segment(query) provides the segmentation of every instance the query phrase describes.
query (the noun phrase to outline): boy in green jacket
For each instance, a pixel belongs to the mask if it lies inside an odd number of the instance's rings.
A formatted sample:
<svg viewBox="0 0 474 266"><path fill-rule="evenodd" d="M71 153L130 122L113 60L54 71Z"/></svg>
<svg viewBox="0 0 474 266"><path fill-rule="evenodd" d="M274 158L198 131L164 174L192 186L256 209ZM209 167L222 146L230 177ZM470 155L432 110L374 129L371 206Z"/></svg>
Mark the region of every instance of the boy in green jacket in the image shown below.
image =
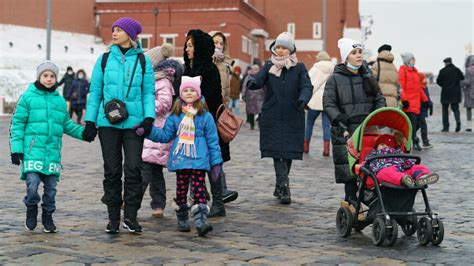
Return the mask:
<svg viewBox="0 0 474 266"><path fill-rule="evenodd" d="M12 164L20 165L20 179L26 181L27 191L23 201L27 208L27 215L25 226L28 230L34 230L37 224L38 204L41 198L38 193L39 182L44 182L44 190L42 208L42 222L45 233L56 233L56 227L53 221L52 214L55 210L56 185L59 180L61 165L61 157L62 137L64 132L72 137L90 142L94 140L96 133L84 131L82 127L72 122L69 116L64 98L56 91L59 68L53 62L46 61L37 66L36 81L30 85L20 98L12 118L10 132L10 143Z"/></svg>

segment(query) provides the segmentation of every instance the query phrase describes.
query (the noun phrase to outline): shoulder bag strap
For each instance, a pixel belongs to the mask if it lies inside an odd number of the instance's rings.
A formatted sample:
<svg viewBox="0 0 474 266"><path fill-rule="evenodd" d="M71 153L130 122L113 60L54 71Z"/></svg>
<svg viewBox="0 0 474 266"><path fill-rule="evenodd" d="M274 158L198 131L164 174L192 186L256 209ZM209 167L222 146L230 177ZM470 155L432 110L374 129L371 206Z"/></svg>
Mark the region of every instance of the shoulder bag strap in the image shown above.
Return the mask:
<svg viewBox="0 0 474 266"><path fill-rule="evenodd" d="M140 56L138 54L134 65L134 67L132 73L132 74L128 88L127 93L125 98L128 99L128 97L131 87L135 73L137 66Z"/></svg>

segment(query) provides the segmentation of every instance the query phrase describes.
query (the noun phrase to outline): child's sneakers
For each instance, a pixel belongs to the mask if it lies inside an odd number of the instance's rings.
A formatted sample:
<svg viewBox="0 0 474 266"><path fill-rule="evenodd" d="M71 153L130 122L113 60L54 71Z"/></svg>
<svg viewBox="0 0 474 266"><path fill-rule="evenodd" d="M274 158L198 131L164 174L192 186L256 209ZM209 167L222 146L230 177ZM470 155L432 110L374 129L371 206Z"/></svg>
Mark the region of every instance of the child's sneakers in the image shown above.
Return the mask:
<svg viewBox="0 0 474 266"><path fill-rule="evenodd" d="M408 175L404 175L401 180L401 185L403 186L410 187L414 187L415 183L412 177Z"/></svg>
<svg viewBox="0 0 474 266"><path fill-rule="evenodd" d="M431 173L423 175L416 179L415 184L415 185L419 187L427 185L436 183L439 179L439 175L435 173Z"/></svg>

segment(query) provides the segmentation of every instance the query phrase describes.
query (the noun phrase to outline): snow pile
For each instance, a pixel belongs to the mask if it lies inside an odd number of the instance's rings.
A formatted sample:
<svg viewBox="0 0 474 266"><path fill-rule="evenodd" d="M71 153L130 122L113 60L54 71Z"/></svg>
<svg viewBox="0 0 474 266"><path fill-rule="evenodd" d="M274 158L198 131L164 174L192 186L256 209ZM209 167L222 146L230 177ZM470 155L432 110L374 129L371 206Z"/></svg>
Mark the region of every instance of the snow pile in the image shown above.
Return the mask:
<svg viewBox="0 0 474 266"><path fill-rule="evenodd" d="M46 59L46 29L0 24L0 96L4 96L7 101L16 101L21 93L25 90L28 84L35 80L36 66L42 61ZM63 76L66 70L67 66L72 66L75 71L82 68L90 76L94 65L99 55L106 51L106 47L99 38L93 35L82 34L58 31L53 30L51 36L51 60L60 66L60 72L59 79ZM67 53L65 51L65 46L69 47ZM90 52L93 47L93 53Z"/></svg>

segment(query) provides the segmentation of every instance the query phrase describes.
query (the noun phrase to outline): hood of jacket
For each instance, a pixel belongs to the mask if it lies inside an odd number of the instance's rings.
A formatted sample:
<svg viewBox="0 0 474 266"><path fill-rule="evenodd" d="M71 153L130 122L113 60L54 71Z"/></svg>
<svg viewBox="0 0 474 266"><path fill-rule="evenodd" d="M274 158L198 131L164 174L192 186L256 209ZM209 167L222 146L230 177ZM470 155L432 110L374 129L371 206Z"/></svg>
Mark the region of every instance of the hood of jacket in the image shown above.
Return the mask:
<svg viewBox="0 0 474 266"><path fill-rule="evenodd" d="M379 59L385 60L386 61L390 63L392 63L394 61L394 57L392 53L389 51L383 50L385 51L380 52L377 57Z"/></svg>
<svg viewBox="0 0 474 266"><path fill-rule="evenodd" d="M315 67L323 72L323 73L328 74L332 74L334 70L335 66L334 65L331 61L319 61L312 66Z"/></svg>
<svg viewBox="0 0 474 266"><path fill-rule="evenodd" d="M197 73L201 73L198 70L202 67L212 63L212 57L214 53L215 47L212 39L210 35L206 33L199 29L193 29L188 32L187 37L191 36L194 42L194 57L192 61L192 68L191 65L191 61L188 56L186 50L186 45L184 45L183 52L183 56L185 63L186 69L192 69L198 71Z"/></svg>

